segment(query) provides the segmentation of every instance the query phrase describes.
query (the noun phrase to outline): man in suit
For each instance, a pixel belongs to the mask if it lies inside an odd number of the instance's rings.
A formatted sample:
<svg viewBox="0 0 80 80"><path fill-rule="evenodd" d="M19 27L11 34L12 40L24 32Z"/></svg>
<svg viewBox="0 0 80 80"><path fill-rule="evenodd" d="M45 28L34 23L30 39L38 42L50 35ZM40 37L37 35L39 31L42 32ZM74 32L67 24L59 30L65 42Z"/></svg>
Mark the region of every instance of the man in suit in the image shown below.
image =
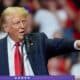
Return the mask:
<svg viewBox="0 0 80 80"><path fill-rule="evenodd" d="M27 20L28 12L22 7L9 7L3 11L2 16L2 24L3 28L8 34L8 36L1 40L0 41L0 75L6 75L15 76L15 75L19 76L23 75L27 76L42 75L48 75L47 66L47 62L49 58L53 56L57 56L62 54L62 56L65 52L68 53L66 52L78 51L76 50L80 48L80 42L79 40L75 41L70 41L62 39L56 39L52 40L47 38L45 34L41 33L37 33L27 34L28 27L27 24ZM27 29L26 32L26 36L25 33L25 29Z"/></svg>

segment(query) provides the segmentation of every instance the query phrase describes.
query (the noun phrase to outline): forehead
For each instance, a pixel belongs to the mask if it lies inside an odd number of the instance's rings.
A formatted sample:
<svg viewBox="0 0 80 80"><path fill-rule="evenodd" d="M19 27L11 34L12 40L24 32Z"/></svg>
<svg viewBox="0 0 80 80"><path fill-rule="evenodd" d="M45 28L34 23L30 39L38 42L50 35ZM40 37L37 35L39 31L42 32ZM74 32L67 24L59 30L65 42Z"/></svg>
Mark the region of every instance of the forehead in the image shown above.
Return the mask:
<svg viewBox="0 0 80 80"><path fill-rule="evenodd" d="M15 14L11 14L7 16L6 15L6 19L9 21L10 19L10 21L14 21L23 19L27 19L27 16L21 14L17 14L13 13Z"/></svg>

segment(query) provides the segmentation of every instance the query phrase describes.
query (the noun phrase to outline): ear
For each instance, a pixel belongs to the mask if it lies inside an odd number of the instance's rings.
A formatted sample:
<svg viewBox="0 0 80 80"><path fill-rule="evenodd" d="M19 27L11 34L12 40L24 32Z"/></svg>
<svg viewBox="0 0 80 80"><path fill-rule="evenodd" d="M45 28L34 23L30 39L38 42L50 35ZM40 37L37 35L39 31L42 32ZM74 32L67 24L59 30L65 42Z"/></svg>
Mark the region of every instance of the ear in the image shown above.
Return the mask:
<svg viewBox="0 0 80 80"><path fill-rule="evenodd" d="M4 31L8 33L9 32L9 28L8 24L4 24L3 27Z"/></svg>

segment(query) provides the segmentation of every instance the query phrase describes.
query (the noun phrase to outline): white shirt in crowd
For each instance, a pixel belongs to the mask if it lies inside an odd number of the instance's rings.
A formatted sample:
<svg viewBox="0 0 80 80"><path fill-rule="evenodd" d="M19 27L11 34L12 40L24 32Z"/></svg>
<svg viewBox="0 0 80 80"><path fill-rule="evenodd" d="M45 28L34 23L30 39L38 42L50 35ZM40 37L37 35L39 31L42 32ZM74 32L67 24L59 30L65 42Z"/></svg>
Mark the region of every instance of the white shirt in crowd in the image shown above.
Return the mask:
<svg viewBox="0 0 80 80"><path fill-rule="evenodd" d="M11 76L15 76L15 68L14 65L15 67L14 62L14 56L15 52L14 54L15 48L15 42L8 36L7 40L8 44L8 56L9 70L9 75ZM23 46L23 53L22 55L21 47L22 46L19 47L21 54L22 56L23 54L24 59L23 57L24 61L23 62L24 64L25 76L33 76L34 74L30 64L29 60L27 56L27 53L25 49L25 46Z"/></svg>
<svg viewBox="0 0 80 80"><path fill-rule="evenodd" d="M47 36L49 38L53 38L53 34L57 31L61 30L59 29L61 28L56 16L52 13L49 11L45 9L41 9L37 11L34 17L34 21L38 24L40 25L40 32L44 32Z"/></svg>

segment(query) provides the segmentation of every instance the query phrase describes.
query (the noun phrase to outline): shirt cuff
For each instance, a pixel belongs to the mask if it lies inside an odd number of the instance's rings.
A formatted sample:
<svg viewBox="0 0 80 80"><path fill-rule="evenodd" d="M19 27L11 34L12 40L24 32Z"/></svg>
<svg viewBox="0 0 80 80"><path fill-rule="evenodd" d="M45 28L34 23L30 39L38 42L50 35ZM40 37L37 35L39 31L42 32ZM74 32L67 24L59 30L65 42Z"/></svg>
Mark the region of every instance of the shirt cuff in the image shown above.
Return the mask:
<svg viewBox="0 0 80 80"><path fill-rule="evenodd" d="M76 50L80 50L80 49L77 45L77 41L78 41L77 39L74 43L74 47Z"/></svg>

